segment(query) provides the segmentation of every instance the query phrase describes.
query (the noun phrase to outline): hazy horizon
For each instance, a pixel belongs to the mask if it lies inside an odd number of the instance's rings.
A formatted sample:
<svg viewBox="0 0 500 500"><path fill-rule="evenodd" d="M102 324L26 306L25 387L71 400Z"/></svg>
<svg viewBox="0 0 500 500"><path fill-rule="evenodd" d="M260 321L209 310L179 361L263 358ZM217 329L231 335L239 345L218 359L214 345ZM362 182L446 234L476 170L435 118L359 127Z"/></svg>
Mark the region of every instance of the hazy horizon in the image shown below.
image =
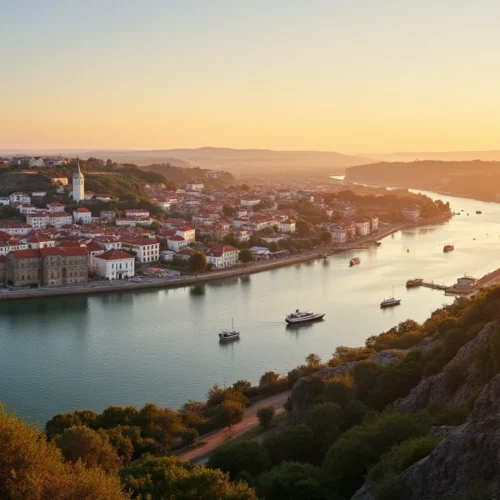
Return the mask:
<svg viewBox="0 0 500 500"><path fill-rule="evenodd" d="M500 36L496 24L500 3L484 0L472 4L448 0L413 3L320 0L313 5L299 0L251 3L222 0L213 5L199 0L134 2L85 2L54 0L37 3L27 0L5 3L0 41L3 47L1 93L0 149L123 150L154 150L188 148L209 144L238 149L266 149L284 151L333 151L351 155L384 154L394 151L490 151L500 148L496 132L500 126L500 70L496 62Z"/></svg>

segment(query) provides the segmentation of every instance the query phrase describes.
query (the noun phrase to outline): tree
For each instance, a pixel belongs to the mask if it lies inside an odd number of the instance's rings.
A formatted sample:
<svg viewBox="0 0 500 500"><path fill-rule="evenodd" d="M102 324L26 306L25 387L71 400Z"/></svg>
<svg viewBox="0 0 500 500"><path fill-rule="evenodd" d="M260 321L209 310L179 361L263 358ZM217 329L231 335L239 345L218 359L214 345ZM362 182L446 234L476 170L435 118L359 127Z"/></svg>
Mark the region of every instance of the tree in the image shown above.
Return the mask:
<svg viewBox="0 0 500 500"><path fill-rule="evenodd" d="M296 222L296 230L299 235L300 236L305 237L310 235L310 226L307 222L302 219L298 219Z"/></svg>
<svg viewBox="0 0 500 500"><path fill-rule="evenodd" d="M191 269L194 272L198 275L198 273L206 268L207 262L206 256L201 252L196 251L189 258L188 262Z"/></svg>
<svg viewBox="0 0 500 500"><path fill-rule="evenodd" d="M330 244L332 241L332 236L331 232L327 231L325 231L321 233L321 242L326 245Z"/></svg>
<svg viewBox="0 0 500 500"><path fill-rule="evenodd" d="M250 188L247 184L242 184L240 187L241 190L247 192L251 189Z"/></svg>
<svg viewBox="0 0 500 500"><path fill-rule="evenodd" d="M164 449L168 449L176 437L180 436L186 430L178 413L167 408L159 408L156 404L148 403L140 410L135 423L141 428L141 434L143 438L151 438L161 445Z"/></svg>
<svg viewBox="0 0 500 500"><path fill-rule="evenodd" d="M229 479L229 475L219 470L209 469L203 466L196 466L188 462L184 462L174 456L154 457L146 456L132 463L121 471L121 479L125 489L131 492L134 498L160 498L166 500L174 500L182 498L184 500L257 500L254 490L243 482L232 483Z"/></svg>
<svg viewBox="0 0 500 500"><path fill-rule="evenodd" d="M278 464L285 461L290 461L309 462L314 458L315 452L314 448L315 444L313 431L306 424L300 424L288 428L267 438L263 444L267 448L273 464Z"/></svg>
<svg viewBox="0 0 500 500"><path fill-rule="evenodd" d="M235 401L229 400L225 400L219 406L217 410L219 422L225 427L226 425L230 430L233 425L241 421L244 415L245 411L245 407L242 403Z"/></svg>
<svg viewBox="0 0 500 500"><path fill-rule="evenodd" d="M280 500L284 499L299 500L326 500L328 497L326 493L322 488L320 484L320 470L312 465L296 462L285 462L272 469L270 473L262 477L258 487L259 496L268 500Z"/></svg>
<svg viewBox="0 0 500 500"><path fill-rule="evenodd" d="M230 217L234 215L236 210L234 207L228 204L224 204L223 207L223 213L225 216Z"/></svg>
<svg viewBox="0 0 500 500"><path fill-rule="evenodd" d="M90 467L99 467L107 472L117 472L122 462L119 457L117 452L114 447L110 444L108 436L103 432L98 432L84 426L76 426L65 430L63 434L56 439L56 444L60 448L65 459L73 463L77 463L80 459L86 465Z"/></svg>
<svg viewBox="0 0 500 500"><path fill-rule="evenodd" d="M258 475L269 469L271 465L267 450L262 444L254 440L249 440L240 442L228 443L216 448L211 454L207 466L213 469L219 469L225 472L229 473L230 478L234 480L244 471L254 476Z"/></svg>
<svg viewBox="0 0 500 500"><path fill-rule="evenodd" d="M232 387L234 390L239 392L244 393L252 387L252 383L246 380L239 380L233 384Z"/></svg>
<svg viewBox="0 0 500 500"><path fill-rule="evenodd" d="M321 360L320 356L314 353L312 353L307 356L306 356L305 360L308 368L312 369L316 369L320 367L321 365Z"/></svg>
<svg viewBox="0 0 500 500"><path fill-rule="evenodd" d="M32 426L0 407L0 498L20 500L25 499L37 499L48 498L58 500L73 498L79 498L89 500L96 498L105 498L111 500L124 500L128 497L123 493L117 477L109 475L100 469L89 469L80 464L74 466L70 463L64 463L61 452L53 442L48 442L43 434L39 432L36 426Z"/></svg>
<svg viewBox="0 0 500 500"><path fill-rule="evenodd" d="M240 250L238 259L245 264L244 265L245 267L247 263L252 262L254 257L252 251L249 249L245 248L241 250Z"/></svg>
<svg viewBox="0 0 500 500"><path fill-rule="evenodd" d="M182 439L186 445L191 445L196 442L199 436L199 432L195 429L193 428L189 428L191 429L187 429L182 435Z"/></svg>
<svg viewBox="0 0 500 500"><path fill-rule="evenodd" d="M45 425L45 431L48 438L51 439L57 435L62 433L67 429L74 426L78 426L82 425L91 427L95 426L98 419L98 414L92 411L87 410L83 411L75 411L70 413L58 414L51 418Z"/></svg>
<svg viewBox="0 0 500 500"><path fill-rule="evenodd" d="M275 414L275 410L273 407L269 406L268 407L264 407L260 408L257 412L257 416L260 424L263 429L265 429L269 428L272 422L273 418Z"/></svg>
<svg viewBox="0 0 500 500"><path fill-rule="evenodd" d="M273 371L269 371L264 373L261 377L259 381L259 387L269 387L276 383L277 382L279 378L279 374Z"/></svg>

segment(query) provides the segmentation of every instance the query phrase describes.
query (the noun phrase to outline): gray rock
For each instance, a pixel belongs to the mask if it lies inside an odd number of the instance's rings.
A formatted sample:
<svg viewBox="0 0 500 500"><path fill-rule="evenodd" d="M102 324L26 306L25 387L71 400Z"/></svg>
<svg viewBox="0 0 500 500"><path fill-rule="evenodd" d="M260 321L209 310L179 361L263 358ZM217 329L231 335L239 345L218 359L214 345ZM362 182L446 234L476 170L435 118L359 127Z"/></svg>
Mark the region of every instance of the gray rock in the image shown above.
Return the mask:
<svg viewBox="0 0 500 500"><path fill-rule="evenodd" d="M473 340L462 346L455 357L449 364L456 363L462 363L466 368L466 376L464 381L455 393L451 394L446 389L443 372L433 376L423 378L419 384L411 390L409 394L404 398L400 398L394 402L393 409L397 411L412 413L425 409L431 402L436 401L443 403L459 403L465 401L474 393L483 387L483 385L478 378L475 363L475 354L479 348L488 343L497 326L494 322L487 324Z"/></svg>

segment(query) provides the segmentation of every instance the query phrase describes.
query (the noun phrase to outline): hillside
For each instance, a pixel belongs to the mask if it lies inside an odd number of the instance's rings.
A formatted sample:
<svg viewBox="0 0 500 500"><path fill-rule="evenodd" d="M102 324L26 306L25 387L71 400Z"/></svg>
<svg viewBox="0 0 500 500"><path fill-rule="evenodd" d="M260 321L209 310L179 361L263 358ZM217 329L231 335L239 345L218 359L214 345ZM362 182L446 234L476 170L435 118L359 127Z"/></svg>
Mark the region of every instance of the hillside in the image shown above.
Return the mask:
<svg viewBox="0 0 500 500"><path fill-rule="evenodd" d="M446 161L416 161L407 163L399 162L383 162L351 167L346 170L346 181L383 186L392 186L430 190L460 196L470 197L486 201L496 201L500 195L500 162L486 162L477 160L473 161L454 162Z"/></svg>
<svg viewBox="0 0 500 500"><path fill-rule="evenodd" d="M278 172L297 171L304 169L326 173L338 171L350 166L362 164L368 162L367 158L332 152L306 151L278 151L258 149L240 149L204 147L195 149L175 149L152 151L108 151L86 152L85 155L103 159L110 158L114 161L135 163L142 166L153 163L169 163L175 166L198 166L202 168L221 170L227 170L233 173L246 173L251 169L255 174L266 173L270 170ZM178 160L185 161L187 165L179 164Z"/></svg>
<svg viewBox="0 0 500 500"><path fill-rule="evenodd" d="M476 160L487 161L500 161L500 150L492 150L490 151L459 151L437 152L405 152L383 153L371 153L363 154L363 156L379 162L385 161L390 162L410 162L419 160L452 161L472 161Z"/></svg>
<svg viewBox="0 0 500 500"><path fill-rule="evenodd" d="M0 174L0 196L7 196L15 191L21 191L31 193L34 191L51 191L52 184L49 178L43 175L38 174L35 172L23 172L1 171Z"/></svg>
<svg viewBox="0 0 500 500"><path fill-rule="evenodd" d="M208 189L222 189L227 186L234 186L238 184L233 175L227 172L218 171L216 178L207 177L206 173L210 171L209 170L196 167L190 168L181 168L168 164L154 164L140 167L141 170L154 172L163 176L170 181L178 185L196 181L202 181Z"/></svg>

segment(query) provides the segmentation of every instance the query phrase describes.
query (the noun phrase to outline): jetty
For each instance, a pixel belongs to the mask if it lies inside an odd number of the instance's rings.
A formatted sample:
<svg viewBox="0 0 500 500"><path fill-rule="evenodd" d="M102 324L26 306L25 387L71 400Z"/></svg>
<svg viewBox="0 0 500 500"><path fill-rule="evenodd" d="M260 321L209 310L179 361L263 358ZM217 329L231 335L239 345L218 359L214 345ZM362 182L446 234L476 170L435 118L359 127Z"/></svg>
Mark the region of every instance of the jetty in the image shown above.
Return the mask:
<svg viewBox="0 0 500 500"><path fill-rule="evenodd" d="M419 285L427 288L445 291L450 287L448 285L438 284L437 284L433 282L426 282L424 281Z"/></svg>

